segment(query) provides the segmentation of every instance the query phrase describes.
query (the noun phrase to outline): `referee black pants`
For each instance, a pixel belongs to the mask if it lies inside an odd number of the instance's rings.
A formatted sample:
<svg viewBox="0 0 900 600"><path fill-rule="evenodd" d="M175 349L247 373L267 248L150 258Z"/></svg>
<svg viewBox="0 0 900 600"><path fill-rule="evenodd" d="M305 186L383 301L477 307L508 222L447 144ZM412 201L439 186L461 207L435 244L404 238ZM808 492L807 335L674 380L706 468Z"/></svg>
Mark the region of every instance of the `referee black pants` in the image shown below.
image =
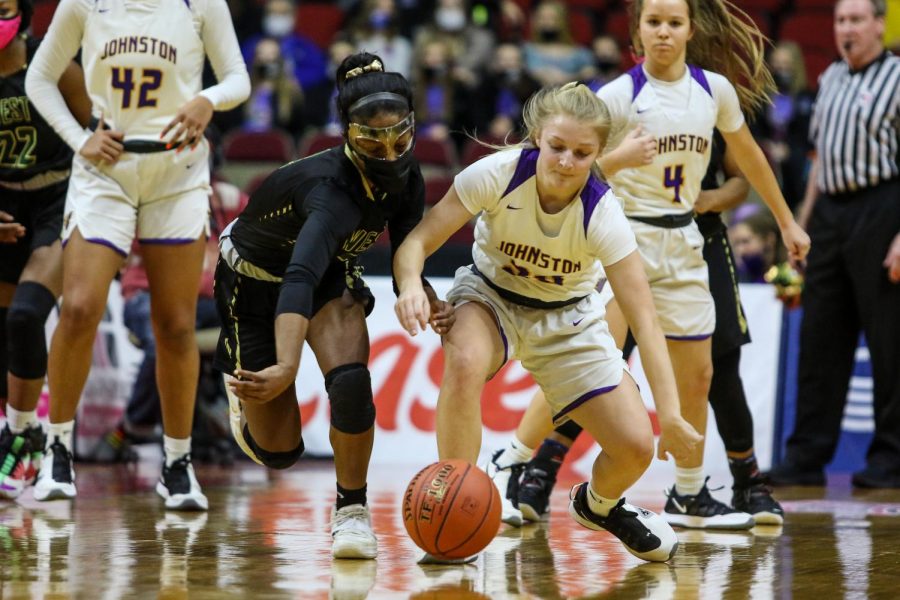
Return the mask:
<svg viewBox="0 0 900 600"><path fill-rule="evenodd" d="M786 462L802 469L819 470L832 460L836 448L860 330L865 333L870 353L874 384L875 435L867 454L867 465L900 471L900 285L889 281L883 262L892 241L900 231L900 179L858 192L836 196L821 195L815 205L809 228L812 244L807 263L805 288L802 297L804 312L801 326L796 421L794 430L787 444Z"/></svg>

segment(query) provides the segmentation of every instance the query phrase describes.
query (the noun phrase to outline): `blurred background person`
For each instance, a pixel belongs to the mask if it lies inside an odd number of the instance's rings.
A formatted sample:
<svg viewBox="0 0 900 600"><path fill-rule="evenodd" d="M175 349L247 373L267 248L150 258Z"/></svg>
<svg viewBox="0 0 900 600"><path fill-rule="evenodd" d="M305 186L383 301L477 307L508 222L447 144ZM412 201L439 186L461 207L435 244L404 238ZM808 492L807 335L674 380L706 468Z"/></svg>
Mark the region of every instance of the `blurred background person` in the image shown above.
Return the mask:
<svg viewBox="0 0 900 600"><path fill-rule="evenodd" d="M769 62L778 90L772 97L772 101L755 121L753 128L780 179L785 198L791 208L796 209L804 195L809 168L809 156L813 148L808 140L808 135L814 100L814 94L809 90L804 59L800 48L795 42L783 41L777 44L770 54Z"/></svg>
<svg viewBox="0 0 900 600"><path fill-rule="evenodd" d="M540 88L540 83L525 68L521 48L516 44L504 43L497 46L490 66L486 71L475 93L475 101L470 104L476 133L480 137L487 135L489 140L502 141L507 135L523 131L522 108L526 100Z"/></svg>
<svg viewBox="0 0 900 600"><path fill-rule="evenodd" d="M467 113L470 107L466 97L468 90L455 80L452 73L453 67L451 53L446 43L440 40L432 40L423 47L422 53L418 55L413 77L414 100L417 135L439 140L450 140L452 131L458 139L462 137L462 132L468 124Z"/></svg>
<svg viewBox="0 0 900 600"><path fill-rule="evenodd" d="M748 204L737 211L728 232L729 240L733 248L736 262L738 281L744 283L765 283L764 276L773 265L779 264L785 260L777 224L770 212L754 204Z"/></svg>
<svg viewBox="0 0 900 600"><path fill-rule="evenodd" d="M244 105L244 117L243 128L252 131L267 131L277 127L296 135L304 126L303 117L304 95L292 69L287 68L278 40L271 38L263 38L257 43L249 70L251 81L251 96Z"/></svg>
<svg viewBox="0 0 900 600"><path fill-rule="evenodd" d="M592 42L595 72L594 76L585 81L588 86L594 93L607 83L618 77L621 73L622 53L617 40L612 36L604 34L595 37Z"/></svg>
<svg viewBox="0 0 900 600"><path fill-rule="evenodd" d="M435 40L440 40L447 45L453 60L453 77L463 85L474 87L479 83L480 75L488 66L494 50L495 36L491 30L473 23L465 0L437 0L431 20L420 28L415 38L415 46L416 54L421 54L427 44Z"/></svg>
<svg viewBox="0 0 900 600"><path fill-rule="evenodd" d="M411 41L400 33L400 25L395 0L366 0L361 11L354 20L350 30L351 42L359 49L381 56L386 70L399 73L409 79L413 53Z"/></svg>
<svg viewBox="0 0 900 600"><path fill-rule="evenodd" d="M568 13L565 3L555 0L544 0L534 10L531 21L531 40L524 45L525 64L528 69L543 85L559 84L576 80L589 80L595 75L593 54L590 50L574 43L568 23Z"/></svg>
<svg viewBox="0 0 900 600"><path fill-rule="evenodd" d="M302 89L308 89L322 83L326 78L327 61L324 52L312 41L296 32L296 6L292 0L268 0L265 4L262 23L262 35L252 36L242 43L241 48L245 63L249 65L253 63L257 44L265 37L272 38L279 42L286 67L292 69Z"/></svg>

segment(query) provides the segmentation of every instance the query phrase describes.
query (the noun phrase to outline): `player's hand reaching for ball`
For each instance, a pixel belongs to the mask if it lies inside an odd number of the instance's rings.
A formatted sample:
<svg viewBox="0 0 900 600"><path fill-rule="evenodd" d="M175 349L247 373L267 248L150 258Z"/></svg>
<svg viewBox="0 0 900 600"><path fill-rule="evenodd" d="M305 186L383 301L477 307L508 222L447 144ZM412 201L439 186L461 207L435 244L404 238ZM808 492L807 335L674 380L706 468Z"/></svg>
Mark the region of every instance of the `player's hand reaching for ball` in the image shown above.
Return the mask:
<svg viewBox="0 0 900 600"><path fill-rule="evenodd" d="M214 107L211 101L202 95L198 95L183 105L162 132L159 138L167 141L168 148L177 148L176 152L180 152L186 148L195 149L202 139L205 130L213 115ZM166 137L171 131L175 131L167 140Z"/></svg>
<svg viewBox="0 0 900 600"><path fill-rule="evenodd" d="M660 420L660 427L661 431L658 446L658 458L668 461L667 454L671 454L677 461L683 461L689 459L693 450L703 441L703 436L697 432L693 426L679 416L664 422Z"/></svg>
<svg viewBox="0 0 900 600"><path fill-rule="evenodd" d="M415 336L420 330L424 331L431 318L431 306L428 296L422 287L416 287L404 291L399 295L395 306L395 312L401 325L411 336Z"/></svg>

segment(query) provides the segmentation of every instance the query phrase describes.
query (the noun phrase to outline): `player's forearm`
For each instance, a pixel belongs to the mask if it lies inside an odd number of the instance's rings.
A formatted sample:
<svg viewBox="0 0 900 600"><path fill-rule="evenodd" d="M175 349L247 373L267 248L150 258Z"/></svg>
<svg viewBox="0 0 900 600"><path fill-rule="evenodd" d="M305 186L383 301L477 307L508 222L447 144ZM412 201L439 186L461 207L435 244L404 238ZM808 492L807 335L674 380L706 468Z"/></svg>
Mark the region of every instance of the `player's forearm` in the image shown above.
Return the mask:
<svg viewBox="0 0 900 600"><path fill-rule="evenodd" d="M299 367L301 353L308 327L309 320L302 315L295 313L283 313L276 316L275 325L276 357L279 365L296 373Z"/></svg>

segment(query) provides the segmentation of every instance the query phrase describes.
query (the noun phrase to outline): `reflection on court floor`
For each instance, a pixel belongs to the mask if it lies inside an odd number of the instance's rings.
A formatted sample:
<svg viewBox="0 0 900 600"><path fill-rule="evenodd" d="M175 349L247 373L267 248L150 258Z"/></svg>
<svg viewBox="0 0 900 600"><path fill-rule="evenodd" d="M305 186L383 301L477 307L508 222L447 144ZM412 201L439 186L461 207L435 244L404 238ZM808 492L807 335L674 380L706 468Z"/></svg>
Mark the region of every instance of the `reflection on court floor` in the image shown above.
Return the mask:
<svg viewBox="0 0 900 600"><path fill-rule="evenodd" d="M403 490L416 469L376 467L369 480L373 524L380 541L378 561L332 561L330 554L329 516L335 490L331 463L310 461L283 474L242 463L231 469L197 468L210 500L209 514L166 513L152 491L159 465L145 462L133 467L77 466L78 499L37 504L28 492L16 503L0 501L0 598L607 598L896 598L900 577L900 491L854 492L847 486L787 490L780 494L788 514L784 528L756 528L747 533L679 531L680 549L670 564L647 564L627 553L614 537L578 527L566 514L568 485L560 485L553 496L551 521L518 529L505 527L473 566L417 566L420 553L405 534L399 509ZM655 510L663 508L665 481L641 481L628 499ZM724 489L716 493L724 501L731 495Z"/></svg>

